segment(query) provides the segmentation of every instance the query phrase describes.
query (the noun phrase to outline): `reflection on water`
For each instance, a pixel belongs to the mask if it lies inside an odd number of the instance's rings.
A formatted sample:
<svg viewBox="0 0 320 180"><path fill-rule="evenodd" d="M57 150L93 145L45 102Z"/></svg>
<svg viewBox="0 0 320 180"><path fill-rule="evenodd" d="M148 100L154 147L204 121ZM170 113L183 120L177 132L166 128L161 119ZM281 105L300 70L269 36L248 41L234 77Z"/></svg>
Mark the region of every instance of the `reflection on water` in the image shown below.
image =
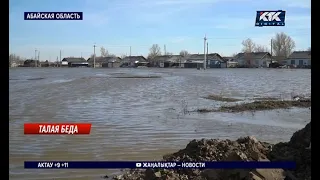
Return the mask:
<svg viewBox="0 0 320 180"><path fill-rule="evenodd" d="M201 98L209 94L221 94L225 96L246 99L250 99L254 97L275 97L290 98L292 93L301 94L311 94L310 70L270 69L214 69L203 71L198 71L194 69L94 69L88 68L38 69L18 68L10 70L10 101L9 105L10 141L10 179L98 179L105 174L118 173L118 171L102 170L23 170L23 161L28 160L153 160L160 159L163 155L184 147L191 139L210 138L225 138L234 139L240 136L253 135L264 141L275 142L289 140L293 132L303 127L310 119L310 109L277 110L265 112L229 114L225 113L186 113L186 110L208 107L215 107L226 104ZM23 136L23 124L27 122L89 122L93 124L91 134L87 136ZM161 76L161 78L109 78L122 75L130 76Z"/></svg>

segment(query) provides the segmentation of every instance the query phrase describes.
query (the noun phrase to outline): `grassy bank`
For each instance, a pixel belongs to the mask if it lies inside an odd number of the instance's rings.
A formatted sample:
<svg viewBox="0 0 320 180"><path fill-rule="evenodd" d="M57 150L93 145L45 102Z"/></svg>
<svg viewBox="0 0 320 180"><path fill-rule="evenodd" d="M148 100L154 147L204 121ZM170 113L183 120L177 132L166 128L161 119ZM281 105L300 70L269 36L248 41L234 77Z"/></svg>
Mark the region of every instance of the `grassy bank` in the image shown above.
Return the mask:
<svg viewBox="0 0 320 180"><path fill-rule="evenodd" d="M217 101L230 102L236 102L242 100L240 99L226 97L220 96L222 95L216 95L213 94L209 95L203 98Z"/></svg>
<svg viewBox="0 0 320 180"><path fill-rule="evenodd" d="M285 109L295 107L303 108L307 108L311 107L311 99L304 99L306 100L301 100L297 101L293 100L279 101L281 100L270 100L256 101L248 103L244 103L228 106L221 106L220 108L216 109L210 109L206 108L198 109L197 111L201 113L214 112L235 112L254 111L272 110L277 109Z"/></svg>

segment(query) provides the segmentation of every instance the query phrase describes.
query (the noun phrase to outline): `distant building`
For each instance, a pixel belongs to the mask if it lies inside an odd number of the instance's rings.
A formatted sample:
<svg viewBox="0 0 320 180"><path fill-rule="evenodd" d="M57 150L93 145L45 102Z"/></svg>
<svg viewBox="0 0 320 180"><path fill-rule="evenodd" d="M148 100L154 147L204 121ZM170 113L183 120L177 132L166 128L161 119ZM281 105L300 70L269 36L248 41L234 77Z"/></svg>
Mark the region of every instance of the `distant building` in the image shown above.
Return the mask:
<svg viewBox="0 0 320 180"><path fill-rule="evenodd" d="M124 58L123 57L121 67L132 67L143 66L147 66L148 64L148 63L145 57L143 56L128 56Z"/></svg>
<svg viewBox="0 0 320 180"><path fill-rule="evenodd" d="M16 60L13 60L9 62L9 67L19 67L24 65L24 61L18 60L20 61Z"/></svg>
<svg viewBox="0 0 320 180"><path fill-rule="evenodd" d="M183 58L181 55L164 55L160 56L157 56L152 59L153 63L154 61L155 66L163 68L172 67L180 67L181 62Z"/></svg>
<svg viewBox="0 0 320 180"><path fill-rule="evenodd" d="M39 67L40 65L40 61L39 60L35 60L27 59L26 61L25 59L23 66L26 67Z"/></svg>
<svg viewBox="0 0 320 180"><path fill-rule="evenodd" d="M204 60L204 54L191 54L185 57L184 58L181 64L181 67L188 68L203 68ZM211 53L206 55L206 68L226 68L227 66L227 61L221 57L218 53Z"/></svg>
<svg viewBox="0 0 320 180"><path fill-rule="evenodd" d="M236 62L238 62L238 66L241 67L249 67L247 68L254 67L269 67L269 65L272 61L272 58L270 53L268 52L255 52L251 53L238 53L235 57Z"/></svg>
<svg viewBox="0 0 320 180"><path fill-rule="evenodd" d="M108 59L108 62L107 67L110 68L117 68L121 66L122 62L121 58L119 57L110 57L112 58Z"/></svg>
<svg viewBox="0 0 320 180"><path fill-rule="evenodd" d="M283 64L283 61L287 59L285 56L272 56L272 61L275 61L281 64ZM284 62L285 64L287 63L285 62Z"/></svg>
<svg viewBox="0 0 320 180"><path fill-rule="evenodd" d="M50 65L49 61L47 60L43 62L40 62L40 67L49 67Z"/></svg>
<svg viewBox="0 0 320 180"><path fill-rule="evenodd" d="M230 68L234 68L238 66L238 62L236 61L234 57L223 57L223 58L227 63L227 67Z"/></svg>
<svg viewBox="0 0 320 180"><path fill-rule="evenodd" d="M282 64L287 65L296 66L294 67L303 68L311 67L311 52L309 51L294 51L287 59L282 61Z"/></svg>
<svg viewBox="0 0 320 180"><path fill-rule="evenodd" d="M96 57L95 60L93 58L89 58L87 61L90 67L94 67L94 60L95 62L95 67L107 67L105 68L110 67L108 68L120 67L121 63L121 58L117 57Z"/></svg>
<svg viewBox="0 0 320 180"><path fill-rule="evenodd" d="M63 58L62 63L61 65L67 67L88 67L88 62L83 58L71 57L67 57L69 58Z"/></svg>

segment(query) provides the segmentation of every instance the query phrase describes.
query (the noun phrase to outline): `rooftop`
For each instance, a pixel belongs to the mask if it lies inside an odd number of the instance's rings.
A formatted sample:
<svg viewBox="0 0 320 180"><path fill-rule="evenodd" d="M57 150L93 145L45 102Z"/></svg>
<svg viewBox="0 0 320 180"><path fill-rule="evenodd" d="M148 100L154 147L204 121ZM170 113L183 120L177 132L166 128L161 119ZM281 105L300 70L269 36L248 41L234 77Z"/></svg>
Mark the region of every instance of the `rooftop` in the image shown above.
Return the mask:
<svg viewBox="0 0 320 180"><path fill-rule="evenodd" d="M309 51L294 51L288 58L294 59L299 58L311 58L311 52Z"/></svg>

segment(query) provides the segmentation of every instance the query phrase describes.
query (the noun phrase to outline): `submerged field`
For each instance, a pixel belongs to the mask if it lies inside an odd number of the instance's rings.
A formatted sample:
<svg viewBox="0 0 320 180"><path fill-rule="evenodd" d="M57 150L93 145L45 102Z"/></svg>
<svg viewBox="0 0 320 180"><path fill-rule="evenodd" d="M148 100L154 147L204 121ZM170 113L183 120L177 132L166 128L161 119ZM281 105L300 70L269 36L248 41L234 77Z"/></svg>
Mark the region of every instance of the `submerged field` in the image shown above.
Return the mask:
<svg viewBox="0 0 320 180"><path fill-rule="evenodd" d="M276 108L259 111L242 111L237 113L226 111L221 112L197 113L198 109L218 110L222 107L232 107L242 103L251 103L255 101L274 100L279 99L284 100L280 107L288 107L286 103L295 94L311 95L310 70L298 69L213 69L200 72L194 69L113 69L72 68L32 69L17 68L10 69L9 80L9 103L10 179L78 179L99 179L106 174L110 176L122 173L118 170L103 170L41 171L24 170L22 166L24 160L154 160L161 159L164 154L171 153L183 148L191 139L237 139L241 136L255 136L258 140L273 143L289 140L294 132L303 127L310 119L310 110L307 105L303 107ZM91 122L93 126L89 136L23 136L23 126L24 122ZM266 107L263 105L251 104L247 107ZM212 94L218 96L210 99L204 98ZM230 99L219 99L219 96ZM275 106L272 104L267 107Z"/></svg>

